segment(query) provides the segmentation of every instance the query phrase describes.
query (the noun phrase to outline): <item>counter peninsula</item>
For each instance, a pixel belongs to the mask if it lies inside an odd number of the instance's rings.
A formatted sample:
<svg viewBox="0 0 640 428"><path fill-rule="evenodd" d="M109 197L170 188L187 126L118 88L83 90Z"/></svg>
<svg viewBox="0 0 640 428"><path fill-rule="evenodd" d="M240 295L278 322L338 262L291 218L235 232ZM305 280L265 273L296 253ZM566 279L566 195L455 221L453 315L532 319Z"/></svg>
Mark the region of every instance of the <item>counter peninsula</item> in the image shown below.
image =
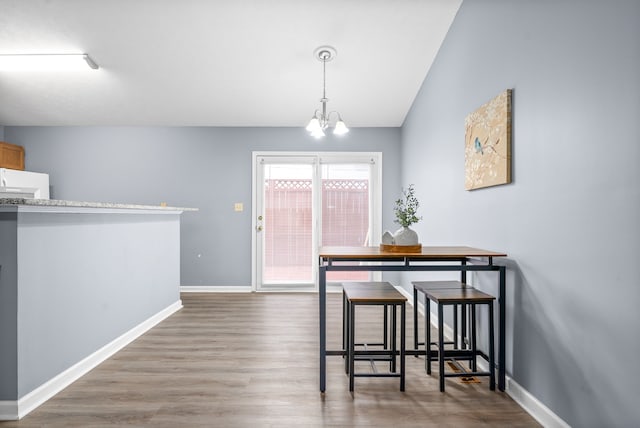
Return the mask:
<svg viewBox="0 0 640 428"><path fill-rule="evenodd" d="M0 345L0 419L19 419L156 324L182 307L179 293L180 281L180 219L182 213L197 210L191 208L88 202L11 198L0 198Z"/></svg>

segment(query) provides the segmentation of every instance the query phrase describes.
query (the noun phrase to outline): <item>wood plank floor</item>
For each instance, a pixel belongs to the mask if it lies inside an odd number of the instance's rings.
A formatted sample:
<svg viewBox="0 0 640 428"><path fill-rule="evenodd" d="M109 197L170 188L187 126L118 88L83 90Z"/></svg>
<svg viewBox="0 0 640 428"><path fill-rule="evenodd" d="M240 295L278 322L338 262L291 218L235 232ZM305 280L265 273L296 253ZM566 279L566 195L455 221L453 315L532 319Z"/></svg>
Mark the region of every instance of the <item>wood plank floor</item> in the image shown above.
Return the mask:
<svg viewBox="0 0 640 428"><path fill-rule="evenodd" d="M504 393L489 390L486 377L477 384L464 384L454 378L447 379L446 393L438 392L437 363L431 376L425 375L423 358L407 357L406 392L400 392L398 378L357 378L354 397L349 394L342 357L328 357L327 394L320 394L318 388L318 311L317 294L296 293L208 294L182 294L184 308L148 332L21 420L1 423L0 428L17 427L71 426L262 427L393 427L527 427L540 425ZM328 294L329 348L338 349L341 342L341 294ZM380 331L380 308L359 308L370 312L362 312L358 333L363 337ZM407 328L411 339L411 310L409 306Z"/></svg>

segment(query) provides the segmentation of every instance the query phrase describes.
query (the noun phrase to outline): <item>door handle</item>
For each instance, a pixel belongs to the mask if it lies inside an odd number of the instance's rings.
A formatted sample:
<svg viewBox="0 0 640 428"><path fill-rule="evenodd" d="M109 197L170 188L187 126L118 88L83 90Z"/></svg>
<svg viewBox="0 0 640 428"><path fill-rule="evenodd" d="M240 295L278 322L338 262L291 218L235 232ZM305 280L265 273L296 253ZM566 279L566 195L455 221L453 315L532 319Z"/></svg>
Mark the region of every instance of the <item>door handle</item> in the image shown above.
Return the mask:
<svg viewBox="0 0 640 428"><path fill-rule="evenodd" d="M258 225L257 227L256 225L256 230L257 232L261 232L263 230L263 226L262 225ZM258 221L260 221L260 223L263 219L263 215L259 215L258 217Z"/></svg>

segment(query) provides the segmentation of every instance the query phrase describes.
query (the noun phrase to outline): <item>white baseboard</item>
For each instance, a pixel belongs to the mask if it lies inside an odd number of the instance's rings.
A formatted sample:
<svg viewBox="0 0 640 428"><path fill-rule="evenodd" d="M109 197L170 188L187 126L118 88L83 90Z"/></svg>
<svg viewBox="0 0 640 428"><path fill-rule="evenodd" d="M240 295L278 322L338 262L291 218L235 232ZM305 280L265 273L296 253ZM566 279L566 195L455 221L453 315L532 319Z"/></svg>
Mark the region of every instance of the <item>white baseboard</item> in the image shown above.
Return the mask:
<svg viewBox="0 0 640 428"><path fill-rule="evenodd" d="M506 376L505 392L524 410L528 413L542 425L547 428L570 428L570 425L563 420L525 389L511 378ZM412 293L401 287L396 287L408 300L411 303L415 306ZM453 329L445 323L444 328L444 334L447 340L451 340L453 336ZM478 362L479 370L488 371L488 363L482 358ZM437 314L431 313L431 324L437 328L438 323ZM419 314L424 315L424 305L418 301L417 309Z"/></svg>
<svg viewBox="0 0 640 428"><path fill-rule="evenodd" d="M189 292L211 293L215 292L226 293L248 293L252 292L251 286L180 286L180 292L191 293Z"/></svg>
<svg viewBox="0 0 640 428"><path fill-rule="evenodd" d="M0 401L0 420L19 420L59 392L84 375L169 316L182 308L182 302L179 300L159 312L90 355L35 389L16 401Z"/></svg>
<svg viewBox="0 0 640 428"><path fill-rule="evenodd" d="M18 401L0 401L0 421L14 420L18 420Z"/></svg>
<svg viewBox="0 0 640 428"><path fill-rule="evenodd" d="M549 428L570 428L570 425L568 424L541 402L511 378L507 376L506 381L506 391L509 396L544 427Z"/></svg>

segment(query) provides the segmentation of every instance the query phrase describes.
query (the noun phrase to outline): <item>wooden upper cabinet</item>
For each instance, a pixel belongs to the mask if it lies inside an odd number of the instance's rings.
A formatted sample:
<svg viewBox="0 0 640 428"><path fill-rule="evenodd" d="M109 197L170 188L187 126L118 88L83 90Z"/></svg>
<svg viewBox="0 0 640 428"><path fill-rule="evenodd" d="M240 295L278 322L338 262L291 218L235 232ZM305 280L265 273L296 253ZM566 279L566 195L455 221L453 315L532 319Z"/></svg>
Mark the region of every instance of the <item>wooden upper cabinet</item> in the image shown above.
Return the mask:
<svg viewBox="0 0 640 428"><path fill-rule="evenodd" d="M0 142L0 168L6 168L20 170L24 170L25 166L24 160L25 158L24 148L21 146L11 144L3 142Z"/></svg>

